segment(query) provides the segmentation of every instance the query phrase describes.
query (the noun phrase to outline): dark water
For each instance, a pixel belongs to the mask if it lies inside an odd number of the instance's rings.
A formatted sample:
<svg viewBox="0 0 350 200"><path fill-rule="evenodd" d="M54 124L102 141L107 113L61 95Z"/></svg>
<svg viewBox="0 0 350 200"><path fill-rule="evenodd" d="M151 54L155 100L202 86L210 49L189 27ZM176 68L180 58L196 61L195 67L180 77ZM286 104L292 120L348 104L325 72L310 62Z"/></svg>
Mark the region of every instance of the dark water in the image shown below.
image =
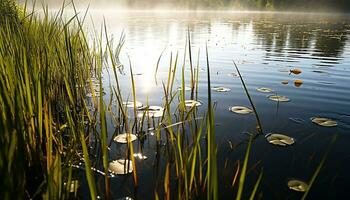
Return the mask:
<svg viewBox="0 0 350 200"><path fill-rule="evenodd" d="M262 167L264 171L262 183L256 196L263 199L299 199L302 194L289 190L286 182L293 177L308 182L323 157L331 145L327 160L309 194L309 199L349 199L348 184L350 177L350 31L350 17L345 15L291 14L271 13L191 13L187 12L173 13L160 12L156 13L144 12L123 13L91 10L90 14L98 30L104 17L109 31L117 41L123 30L126 36L126 41L121 54L121 61L128 69L128 55L130 58L135 76L137 99L145 104L147 99L150 105L163 105L162 79L166 83L170 56L179 53L179 70L182 64L182 59L186 42L187 28L191 33L193 59L196 64L198 51L200 48L199 99L204 103L199 109L199 113L206 111L207 91L205 52L205 44L208 44L212 86L222 86L230 88L230 92L224 93L212 92L212 99L216 102L215 119L216 138L218 143L219 187L220 199L234 199L235 191L230 186L236 168L234 164L238 159L242 159L246 148L245 143L231 151L229 143L238 144L248 139L247 132L255 132L255 118L253 114L247 115L234 114L227 109L231 106L241 105L251 107L238 77L228 76L234 71L233 60L238 65L261 119L264 133L281 133L294 137L297 143L288 147L280 147L269 144L263 136L257 137L252 147L245 198L249 195ZM150 135L143 145L143 153L149 159L137 161L139 181L139 187L136 192L132 186L132 176L118 176L111 179L112 197L117 198L128 196L137 199L151 199L155 196L153 190L157 179L161 180L165 169L159 170L163 173L157 175L155 154L156 148L154 136ZM125 74L119 77L124 98L132 99L130 75L129 70L125 69ZM266 93L260 93L256 89L260 87L267 87L273 89L275 94L287 96L292 101L279 103L269 100ZM338 122L338 126L330 128L322 127L312 123L310 118L316 116L331 118ZM110 153L110 160L121 157L124 148L114 144ZM165 48L157 75L158 85L154 82L154 74L158 57ZM116 81L105 72L104 81L106 87ZM298 75L290 74L289 69L298 68L303 72ZM187 60L185 79L188 85L190 73ZM299 87L294 86L294 79L302 79L304 83ZM181 77L179 72L174 88L181 86ZM88 194L86 185L81 188L83 194ZM114 130L112 123L109 128L111 136ZM289 80L289 85L281 84L283 80ZM336 143L331 143L332 138L337 135ZM103 176L98 179L103 186ZM157 187L163 187L163 183L159 182ZM105 100L109 101L108 91Z"/></svg>

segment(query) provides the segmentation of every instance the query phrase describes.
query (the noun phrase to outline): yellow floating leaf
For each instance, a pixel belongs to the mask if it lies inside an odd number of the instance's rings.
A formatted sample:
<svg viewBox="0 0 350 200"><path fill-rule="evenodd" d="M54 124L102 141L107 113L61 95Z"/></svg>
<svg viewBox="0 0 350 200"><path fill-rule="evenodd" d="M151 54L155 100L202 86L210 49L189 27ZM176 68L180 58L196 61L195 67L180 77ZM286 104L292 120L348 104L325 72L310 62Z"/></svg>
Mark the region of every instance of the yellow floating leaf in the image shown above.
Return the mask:
<svg viewBox="0 0 350 200"><path fill-rule="evenodd" d="M285 80L281 81L282 84L287 85L289 83L288 80Z"/></svg>
<svg viewBox="0 0 350 200"><path fill-rule="evenodd" d="M224 87L213 87L212 89L218 92L229 92L231 89Z"/></svg>
<svg viewBox="0 0 350 200"><path fill-rule="evenodd" d="M185 102L185 106L188 107L197 107L202 105L202 103L198 101L192 100L186 100Z"/></svg>
<svg viewBox="0 0 350 200"><path fill-rule="evenodd" d="M287 184L289 188L289 189L300 192L304 192L308 190L309 186L308 184L302 181L298 180L290 180L290 182L289 180Z"/></svg>
<svg viewBox="0 0 350 200"><path fill-rule="evenodd" d="M297 87L300 87L303 83L303 81L299 79L297 79L294 81L294 85Z"/></svg>
<svg viewBox="0 0 350 200"><path fill-rule="evenodd" d="M290 100L288 97L284 96L275 95L272 95L268 96L269 99L273 101L282 102L289 102Z"/></svg>
<svg viewBox="0 0 350 200"><path fill-rule="evenodd" d="M234 106L229 109L232 113L233 112L239 114L248 114L253 112L253 110L247 107L241 106Z"/></svg>
<svg viewBox="0 0 350 200"><path fill-rule="evenodd" d="M125 134L120 134L115 137L114 140L115 142L124 144L127 143L128 143L128 138L130 141L131 142L132 142L136 140L137 138L137 136L133 134L123 133Z"/></svg>
<svg viewBox="0 0 350 200"><path fill-rule="evenodd" d="M329 127L333 127L337 126L337 122L333 120L326 118L315 117L311 118L312 122L321 126Z"/></svg>
<svg viewBox="0 0 350 200"><path fill-rule="evenodd" d="M295 141L294 138L292 138L286 135L280 134L273 134L271 133L266 136L267 141L272 144L281 146L285 146L294 144Z"/></svg>
<svg viewBox="0 0 350 200"><path fill-rule="evenodd" d="M297 68L293 69L292 70L291 68L290 73L292 73L297 75L303 72L299 69Z"/></svg>
<svg viewBox="0 0 350 200"><path fill-rule="evenodd" d="M257 88L257 91L264 93L269 93L274 91L270 88L262 87L261 88Z"/></svg>
<svg viewBox="0 0 350 200"><path fill-rule="evenodd" d="M147 117L152 117L157 118L162 117L164 112L164 108L163 108L159 106L151 106L147 107L143 107L139 109L138 113L138 117L143 117L144 114Z"/></svg>

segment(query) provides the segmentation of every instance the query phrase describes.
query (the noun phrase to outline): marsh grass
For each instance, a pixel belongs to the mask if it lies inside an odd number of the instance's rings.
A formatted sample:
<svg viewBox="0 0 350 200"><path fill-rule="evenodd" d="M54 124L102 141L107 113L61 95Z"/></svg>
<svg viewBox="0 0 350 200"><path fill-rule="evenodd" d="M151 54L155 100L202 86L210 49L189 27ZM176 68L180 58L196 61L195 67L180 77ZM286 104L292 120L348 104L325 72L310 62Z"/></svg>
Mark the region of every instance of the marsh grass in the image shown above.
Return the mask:
<svg viewBox="0 0 350 200"><path fill-rule="evenodd" d="M207 82L208 106L203 114L194 106L188 109L185 105L186 97L190 96L190 100L198 100L199 61L200 50L196 61L192 54L190 31L188 30L183 62L179 64L181 57L178 52L170 54L167 80L162 81L164 114L158 118L148 116L149 104L147 99L141 118L137 115L140 110L136 107L137 93L131 61L129 59L129 67L132 97L134 104L132 112L123 104L125 97L118 81L123 71L123 66L120 62L119 55L125 40L125 34L121 35L117 47L113 48L113 42L108 35L106 25L101 26L100 34L95 32L95 38L92 45L88 43L82 27L87 13L81 19L72 3L76 15L66 20L63 16L64 3L61 10L50 18L48 9L44 7L43 16L39 17L25 7L20 9L10 0L0 2L0 95L0 131L0 169L2 178L0 196L4 199L41 198L48 199L64 199L77 198L77 193L70 192L71 183L77 179L82 182L85 178L89 189L89 198L97 200L97 196L107 199L111 198L111 186L110 180L114 177L107 167L112 159L110 152L114 137L119 134L134 134L138 136L137 146L128 137L127 146L123 159L132 161L132 174L135 191L139 185L138 173L142 170L134 158L135 149L142 151L142 143L151 129L155 132L156 140L154 169L157 177L153 193L155 199L192 199L196 198L219 199L218 167L216 134L215 129L215 107L211 97L210 65L208 48L206 46ZM237 168L231 184L233 191L237 191L235 199L245 199L244 193L247 183L249 159L254 137L250 136L243 162L237 161ZM109 83L110 97L108 106L103 95L104 85L103 72L107 72L111 69L115 84ZM256 116L259 134L263 132L261 121L245 83L236 64L234 63L244 89ZM261 172L251 192L250 199L254 199L264 174ZM174 90L176 71L181 73L181 90ZM108 129L107 119L112 119L115 130ZM154 77L157 83L157 73L163 53L158 60ZM323 159L311 181L313 183L323 164ZM100 186L96 180L102 174L105 183ZM186 94L185 86L189 82L191 90L190 94ZM186 66L191 68L189 78L185 73ZM84 173L84 178L79 174L82 168ZM125 168L131 168L129 161ZM189 66L185 58L189 58ZM86 97L91 93L91 98Z"/></svg>
<svg viewBox="0 0 350 200"><path fill-rule="evenodd" d="M88 153L85 144L88 134L85 124L86 120L90 121L89 114L89 109L85 98L88 88L85 87L85 82L88 78L92 69L94 60L80 25L79 19L75 16L71 19L63 20L62 10L50 18L46 7L43 11L43 17L39 19L34 13L34 10L28 11L26 6L22 8L17 7L13 1L5 0L0 3L1 10L0 27L0 86L0 104L1 116L0 123L1 135L0 168L2 180L0 188L3 199L32 198L41 196L46 199L63 199L70 198L70 184L77 175L71 166L81 158L79 153L83 150L84 156ZM94 180L88 178L89 185L94 189ZM89 166L88 159L84 159L85 165ZM92 190L90 195L95 196L96 192ZM85 174L89 175L92 171L87 170Z"/></svg>

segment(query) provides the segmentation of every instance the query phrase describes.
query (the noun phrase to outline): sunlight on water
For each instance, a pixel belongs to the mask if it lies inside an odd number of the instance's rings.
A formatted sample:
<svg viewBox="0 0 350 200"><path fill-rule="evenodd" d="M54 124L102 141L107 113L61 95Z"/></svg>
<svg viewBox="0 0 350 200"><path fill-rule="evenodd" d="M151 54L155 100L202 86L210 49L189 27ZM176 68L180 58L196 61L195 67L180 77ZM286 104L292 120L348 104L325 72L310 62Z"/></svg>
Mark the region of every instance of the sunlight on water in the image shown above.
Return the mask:
<svg viewBox="0 0 350 200"><path fill-rule="evenodd" d="M211 84L213 88L230 88L224 92L213 92L212 97L216 104L215 111L215 118L218 146L218 159L219 167L223 168L224 159L234 160L243 155L241 149L232 152L233 145L245 140L249 131L255 128L255 119L250 107L249 103L233 65L233 60L237 63L253 99L266 133L284 133L272 143L280 145L291 145L292 148L277 149L276 145L271 145L266 138L258 138L253 145L252 163L264 162L264 173L269 175L263 178L269 186L262 186L266 199L282 199L278 194L269 193L270 187L282 194L290 194L290 199L298 199L297 194L288 193L287 180L283 175L292 175L298 177L308 177L315 166L319 159L334 133L338 134L338 140L329 159L329 166L323 170L328 181L334 178L334 188L344 187L344 181L350 179L349 173L346 173L350 165L349 156L345 147L349 145L350 111L349 101L350 91L349 79L350 75L350 16L328 15L319 15L245 12L169 12L113 12L92 10L89 15L96 27L100 27L105 17L107 29L116 43L122 31L127 36L120 57L125 74L120 75L121 93L131 101L132 95L129 67L129 56L132 64L135 81L137 101L150 105L163 106L163 90L162 83L166 83L171 54L174 62L177 52L179 56L177 74L175 79L174 90L181 87L181 70L186 42L187 30L190 32L194 67L196 64L199 50L199 91L198 98L204 106L197 106L201 114L206 108L207 88L205 53L205 46L208 45L211 71ZM150 198L148 183L153 179L151 169L153 165L154 149L153 145L155 132L149 132L151 139L145 143L142 154L148 157L141 162L141 186L138 191L144 198ZM332 129L322 127L312 122L311 117L326 118L334 120ZM187 56L185 71L186 86L189 87L189 61ZM111 80L112 86L116 81L106 75L103 80L106 87ZM156 78L155 73L157 61L164 49ZM93 28L89 19L84 26L91 32ZM330 177L335 169L339 170L339 177ZM223 188L224 195L233 195L231 190ZM227 178L224 174L218 178L224 184ZM119 149L112 150L113 155L120 155ZM232 108L238 109L241 114L232 113ZM319 191L326 191L324 186L318 186ZM329 195L321 192L317 198ZM108 92L104 97L107 102L110 96ZM127 187L123 194L117 195L129 195Z"/></svg>

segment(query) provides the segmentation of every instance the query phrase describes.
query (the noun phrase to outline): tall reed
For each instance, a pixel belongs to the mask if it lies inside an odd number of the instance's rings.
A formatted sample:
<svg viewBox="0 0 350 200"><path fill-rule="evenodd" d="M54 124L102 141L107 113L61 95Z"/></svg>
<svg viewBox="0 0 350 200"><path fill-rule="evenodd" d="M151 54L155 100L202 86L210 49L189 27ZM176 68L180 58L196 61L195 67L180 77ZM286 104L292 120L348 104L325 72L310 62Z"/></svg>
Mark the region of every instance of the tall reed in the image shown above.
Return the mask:
<svg viewBox="0 0 350 200"><path fill-rule="evenodd" d="M148 102L144 109L143 115L140 119L136 106L137 96L133 70L130 62L129 68L131 80L133 111L130 118L119 82L119 77L123 68L118 56L124 43L125 35L121 36L117 47L113 49L113 41L108 37L106 25L101 26L101 33L95 33L95 40L88 42L83 30L83 25L86 15L80 18L73 3L74 16L65 20L64 14L65 2L55 16L50 16L48 8L44 6L41 18L34 14L34 10L27 11L27 6L19 9L12 0L3 0L0 4L1 13L0 24L0 129L3 133L0 137L0 174L3 180L0 184L0 196L6 199L41 198L48 199L62 199L77 198L77 193L71 191L72 184L82 180L78 175L80 169L84 169L84 177L87 181L90 199L96 199L98 195L106 199L111 197L109 164L111 160L109 148L115 135L123 133L134 134L141 140L151 127L156 131L156 165L164 164L165 170L158 172L162 187L154 188L155 199L164 193L164 198L192 199L203 196L205 190L207 199L219 199L217 148L215 129L214 109L211 94L210 66L208 48L206 48L208 107L201 116L195 106L189 107L184 104L189 95L191 100L197 100L198 94L199 64L199 54L196 68L192 53L190 31L187 32L187 40L182 65L179 70L179 53L171 54L166 83L162 81L164 94L163 103L164 111L163 116L157 119L147 115L149 111ZM111 68L116 81L114 85L110 84L111 96L108 108L104 96L104 82L102 74ZM125 159L132 159L134 187L138 186L139 176L134 153L135 145L128 139ZM243 187L249 158L250 141L240 177L238 200L242 195ZM181 91L174 90L177 69L181 75ZM104 183L101 187L96 181L97 171L104 176ZM115 129L112 136L107 122L109 118L113 119ZM191 94L186 94L186 84L190 84ZM157 63L155 77L161 64L160 57ZM190 67L191 74L187 78L185 68ZM253 192L253 198L262 177L260 177ZM166 152L160 148L164 140ZM185 62L189 57L190 63ZM177 187L170 187L175 183ZM156 170L163 169L157 166Z"/></svg>

